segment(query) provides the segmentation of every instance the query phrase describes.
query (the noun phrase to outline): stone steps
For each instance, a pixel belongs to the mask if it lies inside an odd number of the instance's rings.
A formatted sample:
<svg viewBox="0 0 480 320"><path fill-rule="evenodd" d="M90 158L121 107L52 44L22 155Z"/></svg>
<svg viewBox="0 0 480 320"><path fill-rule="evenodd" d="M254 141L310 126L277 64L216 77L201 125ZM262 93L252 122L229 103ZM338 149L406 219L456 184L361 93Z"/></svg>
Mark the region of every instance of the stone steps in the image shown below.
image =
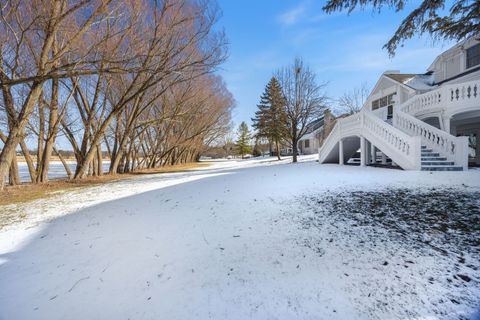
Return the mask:
<svg viewBox="0 0 480 320"><path fill-rule="evenodd" d="M423 157L440 157L440 154L435 152L422 152L421 155Z"/></svg>
<svg viewBox="0 0 480 320"><path fill-rule="evenodd" d="M421 162L422 166L453 166L454 164L454 162L452 161L423 161Z"/></svg>
<svg viewBox="0 0 480 320"><path fill-rule="evenodd" d="M463 168L459 166L423 166L422 164L421 170L424 171L463 171Z"/></svg>
<svg viewBox="0 0 480 320"><path fill-rule="evenodd" d="M447 157L441 156L438 152L434 152L426 146L421 146L421 170L424 171L463 171L463 168L459 166L455 166L455 163L452 161L447 161Z"/></svg>
<svg viewBox="0 0 480 320"><path fill-rule="evenodd" d="M448 159L445 157L423 157L422 156L421 161L445 161Z"/></svg>

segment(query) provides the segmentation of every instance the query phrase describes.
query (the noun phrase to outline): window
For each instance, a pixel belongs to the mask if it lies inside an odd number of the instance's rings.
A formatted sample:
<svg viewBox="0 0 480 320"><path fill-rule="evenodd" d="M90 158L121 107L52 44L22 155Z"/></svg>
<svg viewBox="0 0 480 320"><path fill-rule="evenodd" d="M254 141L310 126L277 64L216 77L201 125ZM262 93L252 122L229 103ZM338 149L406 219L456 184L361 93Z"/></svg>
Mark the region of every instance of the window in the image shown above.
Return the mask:
<svg viewBox="0 0 480 320"><path fill-rule="evenodd" d="M387 98L388 98L388 102L387 103L388 105L392 105L394 101L393 98L393 97L395 93L394 94L390 94Z"/></svg>
<svg viewBox="0 0 480 320"><path fill-rule="evenodd" d="M466 63L466 68L468 69L475 66L480 64L480 43L471 47L466 50L466 58L467 56Z"/></svg>
<svg viewBox="0 0 480 320"><path fill-rule="evenodd" d="M374 110L392 105L393 105L394 101L394 95L396 95L396 92L386 96L385 96L379 99L372 101L372 110Z"/></svg>
<svg viewBox="0 0 480 320"><path fill-rule="evenodd" d="M384 107L387 106L387 97L382 97L380 100L380 107Z"/></svg>
<svg viewBox="0 0 480 320"><path fill-rule="evenodd" d="M305 148L309 148L309 140L305 140L304 142Z"/></svg>

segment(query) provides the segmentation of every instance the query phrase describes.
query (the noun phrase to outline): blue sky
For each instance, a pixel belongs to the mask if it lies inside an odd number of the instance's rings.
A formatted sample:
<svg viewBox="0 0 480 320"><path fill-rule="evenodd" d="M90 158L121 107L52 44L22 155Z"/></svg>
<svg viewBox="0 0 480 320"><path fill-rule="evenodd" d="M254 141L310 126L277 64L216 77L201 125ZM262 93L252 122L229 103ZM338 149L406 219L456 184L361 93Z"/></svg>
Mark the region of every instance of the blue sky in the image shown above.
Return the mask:
<svg viewBox="0 0 480 320"><path fill-rule="evenodd" d="M296 56L301 56L317 74L318 82L328 82L327 93L330 97L335 98L365 82L372 87L384 70L399 70L406 73L423 73L437 55L449 47L452 43L444 42L434 42L427 36L408 40L403 48L399 49L395 57L390 60L387 51L381 48L388 40L409 10L399 13L385 9L379 14L368 10L362 11L358 10L349 15L345 13L324 14L321 9L325 1L317 0L241 0L218 0L224 15L218 24L225 29L230 45L230 57L220 71L237 102L232 121L237 125L244 120L249 123L264 87L276 69L291 63ZM411 1L410 7L417 1Z"/></svg>

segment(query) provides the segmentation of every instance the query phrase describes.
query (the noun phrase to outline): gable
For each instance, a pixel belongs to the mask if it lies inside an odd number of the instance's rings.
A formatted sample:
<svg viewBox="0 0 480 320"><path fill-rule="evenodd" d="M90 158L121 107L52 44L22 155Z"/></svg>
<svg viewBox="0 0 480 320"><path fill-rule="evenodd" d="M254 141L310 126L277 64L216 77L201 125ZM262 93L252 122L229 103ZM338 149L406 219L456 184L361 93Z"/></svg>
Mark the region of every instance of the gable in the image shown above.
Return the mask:
<svg viewBox="0 0 480 320"><path fill-rule="evenodd" d="M382 74L382 75L377 82L371 92L364 104L363 108L368 108L366 109L371 110L371 105L372 101L397 91L397 86L398 88L399 83L394 80L390 78L385 76L385 74Z"/></svg>

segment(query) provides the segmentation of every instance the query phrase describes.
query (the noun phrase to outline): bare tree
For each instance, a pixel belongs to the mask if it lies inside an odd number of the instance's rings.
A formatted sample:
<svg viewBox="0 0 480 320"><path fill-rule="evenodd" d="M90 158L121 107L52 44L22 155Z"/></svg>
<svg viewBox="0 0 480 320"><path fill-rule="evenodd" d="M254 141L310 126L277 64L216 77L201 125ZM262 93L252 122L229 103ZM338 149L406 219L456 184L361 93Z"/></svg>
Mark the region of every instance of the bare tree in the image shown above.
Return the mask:
<svg viewBox="0 0 480 320"><path fill-rule="evenodd" d="M359 87L355 87L353 90L345 92L337 101L339 108L339 112L343 113L352 114L360 111L367 99L370 91L368 85L364 82Z"/></svg>
<svg viewBox="0 0 480 320"><path fill-rule="evenodd" d="M0 8L0 133L3 146L0 155L0 189L4 184L8 173L10 183L19 183L15 152L19 145L27 162L32 182L39 183L48 181L49 164L52 153L58 154L70 178L79 179L89 175L103 175L102 165L105 149L111 160L110 173L126 172L145 167L179 163L196 159L205 147L224 133L229 122L233 99L221 79L211 75L226 58L226 42L223 32L214 27L220 14L216 2L207 0L167 0L161 1L139 0L128 1L112 0L87 0L83 1L63 0L8 0ZM64 135L71 145L77 164L75 172L70 172L65 160L54 146L59 135ZM30 140L36 138L36 164L32 158L26 144L27 134Z"/></svg>
<svg viewBox="0 0 480 320"><path fill-rule="evenodd" d="M307 133L307 125L313 120L320 117L326 107L327 97L323 91L327 84L325 83L318 84L315 73L307 66L306 66L301 58L296 58L292 65L282 68L276 72L276 77L280 83L285 98L287 119L288 137L290 141L293 152L293 162L297 162L298 148L298 141Z"/></svg>
<svg viewBox="0 0 480 320"><path fill-rule="evenodd" d="M15 156L16 147L24 137L24 130L41 95L46 81L61 77L63 73L80 72L86 72L85 65L86 58L96 44L92 43L90 47L86 46L83 41L93 24L100 23L108 13L112 0L83 1L74 3L66 0L52 1L45 1L7 0L0 8L0 83L3 99L3 103L11 123L6 141L0 154L0 191L5 183L5 177ZM25 91L24 98L19 101L15 99L15 90L21 90Z"/></svg>

